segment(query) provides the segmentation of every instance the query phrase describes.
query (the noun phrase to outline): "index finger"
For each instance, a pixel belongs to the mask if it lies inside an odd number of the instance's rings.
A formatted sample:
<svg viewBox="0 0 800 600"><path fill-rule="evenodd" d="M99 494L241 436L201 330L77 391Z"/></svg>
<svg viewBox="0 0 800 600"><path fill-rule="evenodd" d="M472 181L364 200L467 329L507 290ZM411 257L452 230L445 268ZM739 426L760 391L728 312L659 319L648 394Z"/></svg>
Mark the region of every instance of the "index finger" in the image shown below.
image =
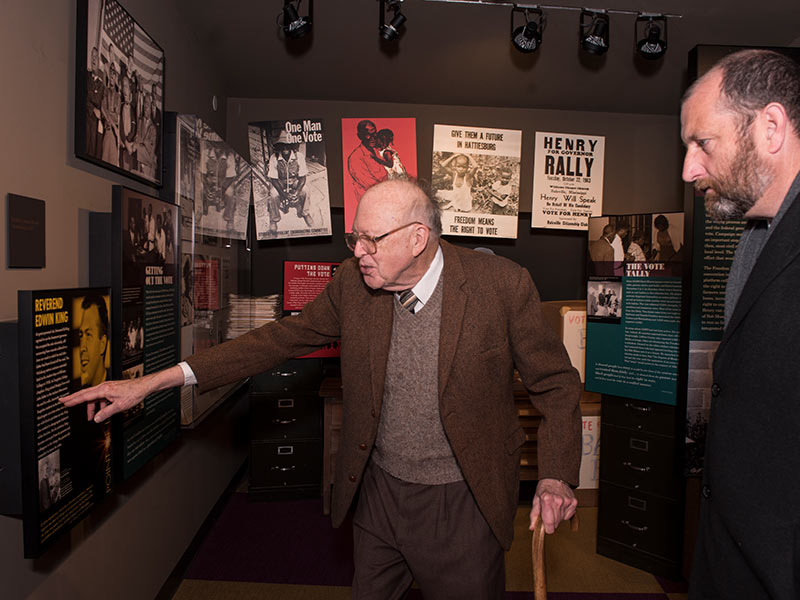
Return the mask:
<svg viewBox="0 0 800 600"><path fill-rule="evenodd" d="M100 385L85 389L80 390L74 393L59 399L61 403L68 407L71 407L86 402L94 400L103 399L106 397L104 393L101 389L102 383Z"/></svg>

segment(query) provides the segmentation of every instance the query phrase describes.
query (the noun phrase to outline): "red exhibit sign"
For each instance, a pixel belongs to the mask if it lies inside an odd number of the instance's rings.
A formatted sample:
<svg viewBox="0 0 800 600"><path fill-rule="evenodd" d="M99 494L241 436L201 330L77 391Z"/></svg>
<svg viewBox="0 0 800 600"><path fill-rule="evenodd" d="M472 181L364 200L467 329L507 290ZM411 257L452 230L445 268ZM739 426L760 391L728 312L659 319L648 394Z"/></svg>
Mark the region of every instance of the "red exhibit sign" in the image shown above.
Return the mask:
<svg viewBox="0 0 800 600"><path fill-rule="evenodd" d="M284 261L283 312L295 313L301 311L306 304L317 297L333 276L336 269L340 263L332 262ZM339 348L338 340L302 358L336 357L340 355Z"/></svg>

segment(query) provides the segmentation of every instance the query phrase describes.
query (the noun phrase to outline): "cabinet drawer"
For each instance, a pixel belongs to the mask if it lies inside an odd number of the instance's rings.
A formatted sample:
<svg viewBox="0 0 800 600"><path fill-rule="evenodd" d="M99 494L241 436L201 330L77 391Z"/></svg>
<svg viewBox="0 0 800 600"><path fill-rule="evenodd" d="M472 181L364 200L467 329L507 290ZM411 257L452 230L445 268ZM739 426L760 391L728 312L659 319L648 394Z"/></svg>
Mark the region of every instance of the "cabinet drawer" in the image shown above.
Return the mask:
<svg viewBox="0 0 800 600"><path fill-rule="evenodd" d="M638 490L654 493L676 499L682 487L675 463L676 450L674 438L625 429L604 423L601 432L601 444L603 458L600 465L599 478Z"/></svg>
<svg viewBox="0 0 800 600"><path fill-rule="evenodd" d="M308 442L285 443L271 442L257 442L251 443L250 452L250 485L253 488L298 486L319 484L321 480L322 460L322 444L319 440Z"/></svg>
<svg viewBox="0 0 800 600"><path fill-rule="evenodd" d="M259 374L253 377L253 391L260 392L312 391L317 392L323 373L323 365L320 359L293 359L277 367Z"/></svg>
<svg viewBox="0 0 800 600"><path fill-rule="evenodd" d="M322 434L322 409L321 400L316 394L309 392L302 393L294 392L292 393L251 393L250 410L250 440L258 440L299 438L320 438Z"/></svg>
<svg viewBox="0 0 800 600"><path fill-rule="evenodd" d="M674 436L676 431L675 414L675 408L670 405L613 396L604 394L602 398L602 421L604 425L609 424L667 436Z"/></svg>
<svg viewBox="0 0 800 600"><path fill-rule="evenodd" d="M672 560L681 555L683 529L679 503L655 495L623 488L601 480L599 491L598 537L609 539L634 549Z"/></svg>

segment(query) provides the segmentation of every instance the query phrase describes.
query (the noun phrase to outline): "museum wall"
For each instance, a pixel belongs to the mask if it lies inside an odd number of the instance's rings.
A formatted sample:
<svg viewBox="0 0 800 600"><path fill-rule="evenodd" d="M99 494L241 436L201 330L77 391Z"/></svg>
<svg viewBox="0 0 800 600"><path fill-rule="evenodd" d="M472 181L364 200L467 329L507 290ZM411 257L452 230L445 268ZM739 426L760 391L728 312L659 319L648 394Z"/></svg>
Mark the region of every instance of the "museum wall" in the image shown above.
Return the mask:
<svg viewBox="0 0 800 600"><path fill-rule="evenodd" d="M12 193L44 200L46 204L46 267L42 269L7 269L6 243L0 244L0 263L3 268L3 284L0 288L0 321L15 320L17 316L17 290L74 287L88 285L88 211L111 211L111 186L120 183L147 192L147 187L74 157L73 143L76 0L64 2L33 0L29 2L0 2L0 79L3 83L3 92L0 96L0 130L5 148L0 161L1 202L0 217L5 241L6 195ZM123 5L139 23L164 49L166 56L165 109L199 114L222 136L225 132L224 108L220 80L208 66L215 63L203 55L205 49L183 25L184 21L168 3L151 0L127 0ZM220 95L220 109L212 111L211 99L214 94Z"/></svg>
<svg viewBox="0 0 800 600"><path fill-rule="evenodd" d="M253 294L262 295L280 293L283 260L341 260L350 255L343 242L343 205L341 117L416 117L418 169L420 178L430 180L434 124L467 125L490 128L523 130L520 182L520 215L517 240L445 236L449 240L468 247L483 246L514 260L528 268L544 300L567 300L585 298L587 237L585 232L530 228L531 217L532 177L535 131L542 131L606 136L603 214L625 214L676 211L683 210L683 185L680 179L682 153L677 116L507 108L364 102L360 103L304 100L228 98L227 140L242 156L248 156L247 126L249 122L305 118L321 119L324 123L328 177L333 218L333 237L314 239L263 241L254 244L253 263Z"/></svg>
<svg viewBox="0 0 800 600"><path fill-rule="evenodd" d="M2 243L0 253L3 272L0 290L0 321L17 319L17 290L88 286L88 212L111 210L112 185L121 183L146 192L148 188L73 157L74 80L76 1L36 0L0 3L0 75L4 91L0 96L0 129L4 146L0 162ZM0 515L0 577L5 598L153 598L246 457L246 401L233 402L200 429L185 435L54 546L39 560L23 560L22 525L20 518ZM197 113L222 135L225 131L224 104L218 78L208 65L214 64L169 3L152 0L125 0L124 6L166 52L166 110ZM6 253L6 194L15 193L46 201L46 269L8 269ZM220 111L211 110L211 96L220 94Z"/></svg>

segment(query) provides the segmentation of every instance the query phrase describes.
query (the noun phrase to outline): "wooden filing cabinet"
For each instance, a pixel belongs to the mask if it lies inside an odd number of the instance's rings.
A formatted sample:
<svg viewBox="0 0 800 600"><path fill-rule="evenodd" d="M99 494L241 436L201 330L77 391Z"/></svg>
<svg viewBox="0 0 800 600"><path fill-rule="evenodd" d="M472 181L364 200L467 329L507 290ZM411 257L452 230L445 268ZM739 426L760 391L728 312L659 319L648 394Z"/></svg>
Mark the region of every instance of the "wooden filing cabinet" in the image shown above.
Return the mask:
<svg viewBox="0 0 800 600"><path fill-rule="evenodd" d="M260 496L317 496L320 489L323 440L322 429L322 407L317 392L323 371L319 359L296 359L255 377L251 391L250 406L250 454L249 493Z"/></svg>
<svg viewBox="0 0 800 600"><path fill-rule="evenodd" d="M679 434L675 406L607 395L603 395L601 441L597 552L643 570L680 580L682 564L684 485L682 473L682 439Z"/></svg>

